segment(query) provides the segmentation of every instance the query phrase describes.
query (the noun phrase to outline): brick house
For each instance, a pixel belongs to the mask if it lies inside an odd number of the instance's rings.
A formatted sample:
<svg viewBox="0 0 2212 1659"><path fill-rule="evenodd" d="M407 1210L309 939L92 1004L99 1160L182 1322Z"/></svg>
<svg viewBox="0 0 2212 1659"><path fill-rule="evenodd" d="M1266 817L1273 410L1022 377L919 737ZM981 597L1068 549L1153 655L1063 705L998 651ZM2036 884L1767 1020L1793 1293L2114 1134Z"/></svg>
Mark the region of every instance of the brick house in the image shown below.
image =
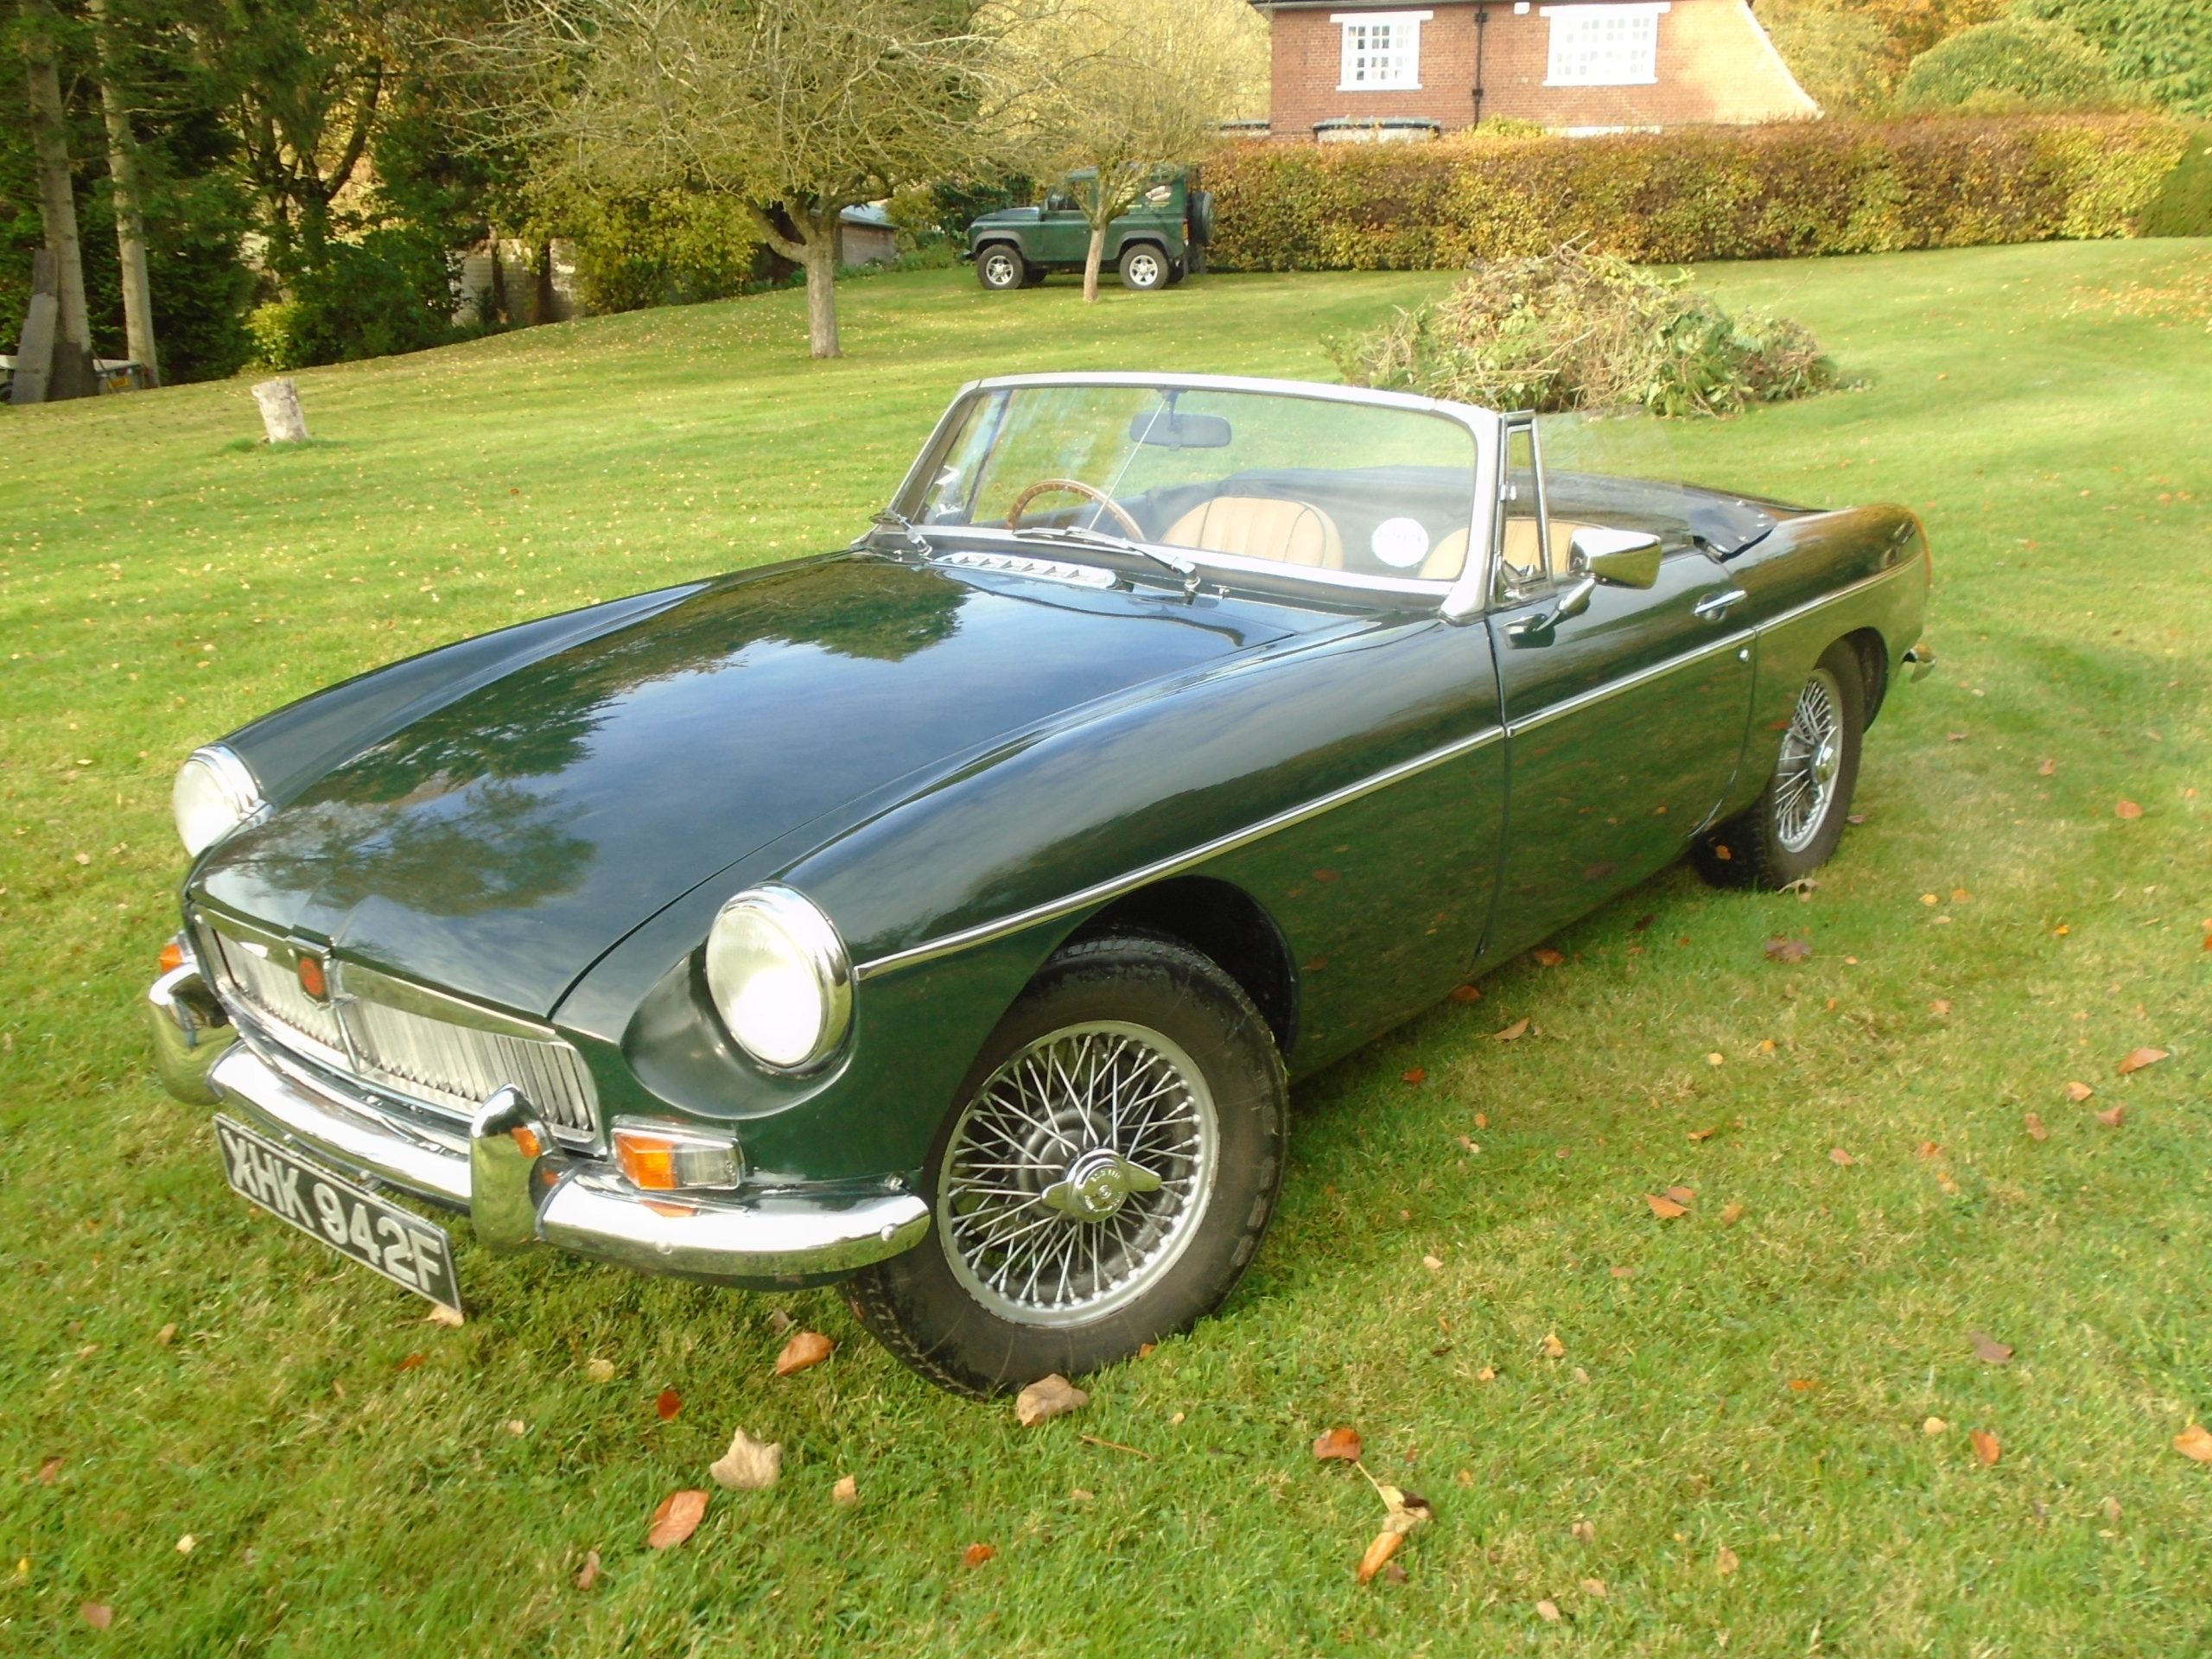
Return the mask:
<svg viewBox="0 0 2212 1659"><path fill-rule="evenodd" d="M1438 0L1417 8L1399 0L1251 0L1269 19L1272 37L1271 135L1281 139L1370 140L1424 137L1506 117L1571 133L1654 129L1698 123L1745 123L1818 115L1818 107L1799 86L1743 0Z"/></svg>

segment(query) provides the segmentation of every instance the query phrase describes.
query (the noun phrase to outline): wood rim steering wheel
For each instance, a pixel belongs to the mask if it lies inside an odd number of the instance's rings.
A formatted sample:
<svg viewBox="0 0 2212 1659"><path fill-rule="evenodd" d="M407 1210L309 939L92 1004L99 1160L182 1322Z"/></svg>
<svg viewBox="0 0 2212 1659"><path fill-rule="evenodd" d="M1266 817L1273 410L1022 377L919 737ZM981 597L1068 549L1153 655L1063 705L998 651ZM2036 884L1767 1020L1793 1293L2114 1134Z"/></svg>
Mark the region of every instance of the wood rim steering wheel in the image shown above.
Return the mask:
<svg viewBox="0 0 2212 1659"><path fill-rule="evenodd" d="M1058 492L1073 493L1091 500L1115 518L1129 538L1141 543L1147 539L1144 530L1133 517L1108 494L1077 479L1053 478L1039 480L1021 491L1011 505L1007 519L1009 529L1020 529L1024 509L1039 495Z"/></svg>

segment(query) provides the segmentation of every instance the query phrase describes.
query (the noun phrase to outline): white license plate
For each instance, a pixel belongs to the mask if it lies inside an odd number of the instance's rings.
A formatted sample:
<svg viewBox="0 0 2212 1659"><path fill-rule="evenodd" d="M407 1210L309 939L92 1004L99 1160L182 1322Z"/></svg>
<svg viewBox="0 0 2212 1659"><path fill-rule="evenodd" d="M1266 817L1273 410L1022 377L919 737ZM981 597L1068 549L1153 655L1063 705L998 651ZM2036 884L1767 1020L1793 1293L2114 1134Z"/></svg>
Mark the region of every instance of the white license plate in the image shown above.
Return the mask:
<svg viewBox="0 0 2212 1659"><path fill-rule="evenodd" d="M462 1308L448 1236L442 1229L371 1193L228 1118L213 1118L227 1180L233 1190L258 1206L412 1292L458 1311Z"/></svg>

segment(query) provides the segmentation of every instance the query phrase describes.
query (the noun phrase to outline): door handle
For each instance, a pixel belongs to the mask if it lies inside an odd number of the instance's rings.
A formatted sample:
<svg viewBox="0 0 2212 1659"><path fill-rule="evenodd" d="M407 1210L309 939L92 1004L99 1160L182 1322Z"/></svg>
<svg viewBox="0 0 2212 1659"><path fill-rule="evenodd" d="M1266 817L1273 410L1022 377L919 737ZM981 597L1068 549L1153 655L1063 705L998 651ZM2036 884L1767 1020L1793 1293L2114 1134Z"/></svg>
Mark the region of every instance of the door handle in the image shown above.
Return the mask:
<svg viewBox="0 0 2212 1659"><path fill-rule="evenodd" d="M1749 597L1744 589L1730 588L1709 595L1699 601L1694 607L1694 614L1700 619L1719 620L1731 608Z"/></svg>

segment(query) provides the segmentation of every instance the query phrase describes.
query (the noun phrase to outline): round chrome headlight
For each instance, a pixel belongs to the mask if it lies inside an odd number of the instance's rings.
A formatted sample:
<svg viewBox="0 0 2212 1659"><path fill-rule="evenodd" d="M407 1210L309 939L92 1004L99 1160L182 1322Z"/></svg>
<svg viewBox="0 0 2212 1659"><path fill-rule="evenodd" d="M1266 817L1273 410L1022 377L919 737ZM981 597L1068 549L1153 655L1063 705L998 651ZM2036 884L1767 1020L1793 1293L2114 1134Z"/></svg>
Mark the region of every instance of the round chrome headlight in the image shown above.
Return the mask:
<svg viewBox="0 0 2212 1659"><path fill-rule="evenodd" d="M803 1071L816 1065L833 1052L843 1036L851 1014L851 971L844 947L830 921L810 901L787 887L766 887L741 893L723 906L710 930L705 950L705 972L713 1001L731 1036L757 1061L779 1071Z"/></svg>
<svg viewBox="0 0 2212 1659"><path fill-rule="evenodd" d="M173 810L177 830L188 854L194 857L261 811L265 804L251 769L234 753L219 745L196 750L181 769L173 789Z"/></svg>

